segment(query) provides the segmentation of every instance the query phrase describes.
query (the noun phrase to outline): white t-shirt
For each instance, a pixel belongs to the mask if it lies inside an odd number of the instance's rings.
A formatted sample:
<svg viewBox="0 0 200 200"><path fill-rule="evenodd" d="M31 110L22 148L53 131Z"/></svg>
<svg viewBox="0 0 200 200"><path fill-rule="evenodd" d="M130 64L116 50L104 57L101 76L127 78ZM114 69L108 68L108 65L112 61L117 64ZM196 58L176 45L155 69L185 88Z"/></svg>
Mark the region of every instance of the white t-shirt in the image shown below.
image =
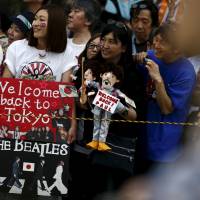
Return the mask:
<svg viewBox="0 0 200 200"><path fill-rule="evenodd" d="M76 64L71 66L72 70L72 76L73 74L72 79L74 80L76 79L76 75L75 77L77 71L79 67L78 66L78 58L81 53L82 53L86 46L86 42L85 44L77 44L73 43L73 39L72 38L68 38L67 43L67 50L68 52L71 51L71 59L74 61L72 62Z"/></svg>
<svg viewBox="0 0 200 200"><path fill-rule="evenodd" d="M73 63L74 61L77 65L78 63L78 59L77 59L79 56L83 51L85 49L86 43L82 44L77 44L73 43L73 39L72 38L68 38L67 43L67 51L70 51L71 52L70 56L71 54L71 59L73 59Z"/></svg>
<svg viewBox="0 0 200 200"><path fill-rule="evenodd" d="M2 64L3 58L3 50L1 44L0 46L0 64Z"/></svg>
<svg viewBox="0 0 200 200"><path fill-rule="evenodd" d="M12 43L7 49L5 62L12 74L17 78L39 79L40 80L50 80L61 81L62 74L67 71L73 66L75 65L74 61L71 56L72 50L70 47L66 48L66 49L63 53L59 53L47 52L43 50L38 50L37 48L29 46L27 41L28 40L24 39L23 40L19 40Z"/></svg>

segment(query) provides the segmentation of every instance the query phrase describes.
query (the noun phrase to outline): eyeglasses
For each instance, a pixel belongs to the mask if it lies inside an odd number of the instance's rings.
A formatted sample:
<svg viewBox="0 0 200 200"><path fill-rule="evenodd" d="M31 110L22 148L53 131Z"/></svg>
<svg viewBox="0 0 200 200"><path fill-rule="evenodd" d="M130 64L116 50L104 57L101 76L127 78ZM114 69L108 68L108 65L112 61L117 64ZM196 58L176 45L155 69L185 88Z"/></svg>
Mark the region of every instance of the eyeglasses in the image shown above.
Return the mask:
<svg viewBox="0 0 200 200"><path fill-rule="evenodd" d="M91 43L87 45L87 48L91 49L95 49L95 47L98 51L99 50L101 49L101 45L99 44L97 45L93 43Z"/></svg>
<svg viewBox="0 0 200 200"><path fill-rule="evenodd" d="M130 11L131 19L133 19L137 17L139 15L140 11L146 9L151 10L152 13L152 11L150 7L148 7L150 6L144 3L140 4L141 3L134 3L136 4L132 4Z"/></svg>

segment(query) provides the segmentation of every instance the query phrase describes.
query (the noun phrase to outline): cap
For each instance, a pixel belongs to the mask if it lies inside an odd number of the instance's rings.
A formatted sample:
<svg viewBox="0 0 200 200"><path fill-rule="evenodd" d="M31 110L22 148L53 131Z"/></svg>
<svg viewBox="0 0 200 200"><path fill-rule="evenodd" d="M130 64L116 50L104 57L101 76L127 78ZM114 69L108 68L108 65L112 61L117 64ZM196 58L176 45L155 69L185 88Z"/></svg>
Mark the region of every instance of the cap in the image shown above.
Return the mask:
<svg viewBox="0 0 200 200"><path fill-rule="evenodd" d="M18 26L21 31L25 34L27 34L27 32L29 32L32 27L32 23L34 18L34 14L31 12L27 12L29 11L25 12L24 12L16 16L11 17L11 21Z"/></svg>

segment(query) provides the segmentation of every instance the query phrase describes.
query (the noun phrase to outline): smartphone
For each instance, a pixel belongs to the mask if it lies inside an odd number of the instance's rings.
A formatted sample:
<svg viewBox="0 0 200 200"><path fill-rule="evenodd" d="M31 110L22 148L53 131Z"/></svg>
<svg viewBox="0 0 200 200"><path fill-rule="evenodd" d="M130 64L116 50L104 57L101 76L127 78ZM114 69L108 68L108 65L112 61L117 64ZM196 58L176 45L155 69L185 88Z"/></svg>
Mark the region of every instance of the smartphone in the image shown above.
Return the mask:
<svg viewBox="0 0 200 200"><path fill-rule="evenodd" d="M148 60L147 56L145 59L144 57L143 64L146 65L148 61Z"/></svg>

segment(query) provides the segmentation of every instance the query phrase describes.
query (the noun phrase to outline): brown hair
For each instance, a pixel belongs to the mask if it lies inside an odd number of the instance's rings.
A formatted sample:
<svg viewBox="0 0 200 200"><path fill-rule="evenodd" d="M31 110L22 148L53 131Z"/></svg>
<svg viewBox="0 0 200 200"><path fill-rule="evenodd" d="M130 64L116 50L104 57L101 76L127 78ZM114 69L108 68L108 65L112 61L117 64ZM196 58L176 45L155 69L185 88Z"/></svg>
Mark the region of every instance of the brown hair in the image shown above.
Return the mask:
<svg viewBox="0 0 200 200"><path fill-rule="evenodd" d="M42 6L36 13L36 14L41 10L46 10L48 13L48 28L46 42L46 51L58 53L61 53L65 51L67 43L66 23L66 16L63 8L59 6L51 4L51 5ZM37 38L34 38L33 31L32 29L30 34L29 41L29 45L35 47L37 47Z"/></svg>
<svg viewBox="0 0 200 200"><path fill-rule="evenodd" d="M77 8L83 10L85 14L86 19L92 24L89 27L90 32L93 32L95 28L98 28L94 26L97 24L96 23L100 20L101 12L101 8L99 2L95 0L74 0L72 5L72 9L76 9Z"/></svg>
<svg viewBox="0 0 200 200"><path fill-rule="evenodd" d="M177 32L178 24L174 22L165 22L167 23L163 23L159 28L157 28L154 34L154 36L159 35L161 36L163 40L169 44L171 46L175 48L178 48L176 40L177 38Z"/></svg>

